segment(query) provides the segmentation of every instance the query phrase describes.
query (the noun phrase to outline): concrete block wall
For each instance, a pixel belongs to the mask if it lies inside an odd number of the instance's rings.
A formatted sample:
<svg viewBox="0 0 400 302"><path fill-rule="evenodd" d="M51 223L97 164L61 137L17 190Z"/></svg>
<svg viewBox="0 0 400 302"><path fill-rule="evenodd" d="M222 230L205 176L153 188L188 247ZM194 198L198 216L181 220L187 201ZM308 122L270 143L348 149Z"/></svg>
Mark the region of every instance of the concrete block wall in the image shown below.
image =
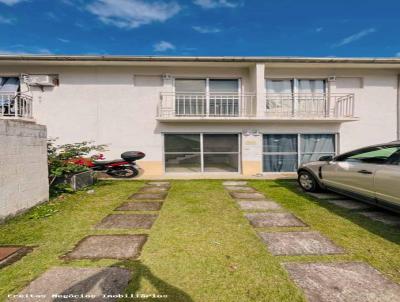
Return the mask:
<svg viewBox="0 0 400 302"><path fill-rule="evenodd" d="M0 119L0 221L24 211L42 202L47 201L49 197L48 182L47 155L47 132L45 126L30 122L15 120L8 120Z"/></svg>

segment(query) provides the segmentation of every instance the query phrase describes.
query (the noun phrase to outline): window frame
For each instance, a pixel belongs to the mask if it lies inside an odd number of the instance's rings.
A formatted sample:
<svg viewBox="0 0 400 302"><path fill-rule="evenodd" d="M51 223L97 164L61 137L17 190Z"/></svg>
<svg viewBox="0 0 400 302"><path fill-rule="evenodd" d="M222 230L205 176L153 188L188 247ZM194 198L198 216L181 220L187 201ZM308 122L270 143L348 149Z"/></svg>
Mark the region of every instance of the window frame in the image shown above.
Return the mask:
<svg viewBox="0 0 400 302"><path fill-rule="evenodd" d="M176 173L172 172L166 170L166 154L177 154L180 152L165 152L165 135L186 135L190 134L195 135L200 135L200 152L184 152L181 154L200 154L200 172L191 172L194 173L222 173L219 171L205 171L204 166L204 154L237 154L238 160L237 168L238 167L237 171L233 172L224 172L227 173L241 173L242 169L242 162L241 133L237 132L166 132L162 133L163 139L162 149L162 153L164 173ZM204 152L204 135L214 135L212 134L225 135L237 135L238 151L236 152ZM178 173L185 173L183 172L175 172Z"/></svg>
<svg viewBox="0 0 400 302"><path fill-rule="evenodd" d="M338 153L340 141L339 138L339 133L337 132L325 132L321 133L311 132L286 132L288 133L282 132L268 132L260 134L262 135L261 153L262 157L261 163L262 173L292 173L290 172L276 172L264 171L264 155L270 155L279 154L275 152L264 152L264 136L269 135L297 135L297 166L298 168L301 164L301 136L304 135L333 135L334 137L334 155L335 157ZM278 153L281 154L286 154L288 155L296 153L294 152L285 152L283 153ZM327 152L323 154L331 154ZM293 171L293 173L295 172L297 171ZM308 154L310 153L305 153Z"/></svg>

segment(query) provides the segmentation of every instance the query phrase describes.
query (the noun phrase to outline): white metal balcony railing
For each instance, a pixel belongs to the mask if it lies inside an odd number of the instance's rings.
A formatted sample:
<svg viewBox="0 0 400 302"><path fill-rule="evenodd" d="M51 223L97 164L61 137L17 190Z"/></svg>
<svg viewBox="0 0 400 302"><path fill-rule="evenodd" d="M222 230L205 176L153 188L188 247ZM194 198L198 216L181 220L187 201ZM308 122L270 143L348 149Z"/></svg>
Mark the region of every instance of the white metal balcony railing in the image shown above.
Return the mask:
<svg viewBox="0 0 400 302"><path fill-rule="evenodd" d="M256 115L256 98L255 94L242 94L220 93L216 94L212 93L161 93L161 97L158 109L158 117L162 118L181 117L251 117Z"/></svg>
<svg viewBox="0 0 400 302"><path fill-rule="evenodd" d="M19 93L11 92L0 92L0 118L5 118L28 119L32 119L32 97L28 95Z"/></svg>
<svg viewBox="0 0 400 302"><path fill-rule="evenodd" d="M294 117L305 118L350 118L354 117L354 94L328 94L322 93L310 94L294 93L285 94L275 93L275 94L266 94L266 116L276 118Z"/></svg>

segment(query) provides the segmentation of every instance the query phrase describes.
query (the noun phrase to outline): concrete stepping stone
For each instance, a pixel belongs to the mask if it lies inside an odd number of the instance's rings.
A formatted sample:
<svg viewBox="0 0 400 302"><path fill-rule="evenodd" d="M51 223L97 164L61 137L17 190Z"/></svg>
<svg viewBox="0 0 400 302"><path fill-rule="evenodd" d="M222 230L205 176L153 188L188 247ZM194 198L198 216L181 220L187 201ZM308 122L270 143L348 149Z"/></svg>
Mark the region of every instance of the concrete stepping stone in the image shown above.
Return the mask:
<svg viewBox="0 0 400 302"><path fill-rule="evenodd" d="M235 199L251 199L255 200L260 199L265 199L265 196L262 194L258 192L249 193L243 192L230 192L230 195Z"/></svg>
<svg viewBox="0 0 400 302"><path fill-rule="evenodd" d="M342 248L337 246L331 241L317 232L311 231L299 232L265 232L259 233L260 236L267 245L269 252L273 255L313 255L336 254L345 253Z"/></svg>
<svg viewBox="0 0 400 302"><path fill-rule="evenodd" d="M167 192L169 189L169 187L159 186L145 186L138 190L139 193L160 193Z"/></svg>
<svg viewBox="0 0 400 302"><path fill-rule="evenodd" d="M80 241L73 250L64 257L67 259L136 259L140 254L141 250L147 239L147 235L143 234L137 235L99 235L89 236Z"/></svg>
<svg viewBox="0 0 400 302"><path fill-rule="evenodd" d="M367 211L363 212L358 213L369 218L375 221L378 221L387 225L394 226L400 226L400 215L396 215L388 212L380 211Z"/></svg>
<svg viewBox="0 0 400 302"><path fill-rule="evenodd" d="M238 203L240 208L243 210L279 210L283 208L278 204L276 202L270 201L239 201Z"/></svg>
<svg viewBox="0 0 400 302"><path fill-rule="evenodd" d="M169 187L171 186L170 182L162 181L151 181L153 182L149 182L145 185L153 186L162 187Z"/></svg>
<svg viewBox="0 0 400 302"><path fill-rule="evenodd" d="M155 221L158 215L154 214L112 214L105 217L96 227L98 229L126 229L135 228L150 229Z"/></svg>
<svg viewBox="0 0 400 302"><path fill-rule="evenodd" d="M225 189L232 192L257 192L256 190L250 187L246 186L225 186Z"/></svg>
<svg viewBox="0 0 400 302"><path fill-rule="evenodd" d="M142 200L164 200L167 195L166 191L162 193L135 193L130 196L129 199Z"/></svg>
<svg viewBox="0 0 400 302"><path fill-rule="evenodd" d="M259 202L257 203L262 202L276 202L274 201L269 199L263 198L265 199L253 199L255 200L251 199L235 199L235 201L239 203L242 202Z"/></svg>
<svg viewBox="0 0 400 302"><path fill-rule="evenodd" d="M247 181L224 181L223 184L225 186L242 186L247 185Z"/></svg>
<svg viewBox="0 0 400 302"><path fill-rule="evenodd" d="M367 209L372 207L371 205L358 201L354 200L346 199L342 200L326 200L327 202L335 205L342 208L350 210L362 210Z"/></svg>
<svg viewBox="0 0 400 302"><path fill-rule="evenodd" d="M367 264L358 262L347 262L345 263L288 263L284 264L294 282L304 291L306 297L309 302L340 302L344 301L365 302L400 302L400 286L387 278L375 269Z"/></svg>
<svg viewBox="0 0 400 302"><path fill-rule="evenodd" d="M57 267L49 270L33 281L19 293L15 296L9 298L9 301L41 301L45 302L60 301L118 301L117 295L123 294L128 284L132 277L130 271L126 269L116 267L100 268L81 268ZM90 298L79 298L82 295L90 295ZM29 297L41 297L39 298L27 298L27 295L32 295ZM77 298L72 298L75 294Z"/></svg>
<svg viewBox="0 0 400 302"><path fill-rule="evenodd" d="M306 193L309 195L317 199L322 200L336 200L347 199L347 197L333 193Z"/></svg>
<svg viewBox="0 0 400 302"><path fill-rule="evenodd" d="M159 211L161 208L163 203L161 202L156 202L148 201L146 202L127 202L123 204L114 210L118 211Z"/></svg>
<svg viewBox="0 0 400 302"><path fill-rule="evenodd" d="M270 213L248 213L244 215L250 222L252 226L256 228L271 227L287 227L308 226L291 213L280 213L272 212Z"/></svg>
<svg viewBox="0 0 400 302"><path fill-rule="evenodd" d="M27 254L33 250L31 247L17 246L0 246L0 268L4 267L13 263L17 261Z"/></svg>

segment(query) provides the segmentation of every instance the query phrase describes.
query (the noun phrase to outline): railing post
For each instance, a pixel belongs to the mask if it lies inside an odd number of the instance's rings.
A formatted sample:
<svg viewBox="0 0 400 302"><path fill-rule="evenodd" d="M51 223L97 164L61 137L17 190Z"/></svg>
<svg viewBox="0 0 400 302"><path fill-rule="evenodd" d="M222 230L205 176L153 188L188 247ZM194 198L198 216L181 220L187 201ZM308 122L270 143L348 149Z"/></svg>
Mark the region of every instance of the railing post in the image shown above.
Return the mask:
<svg viewBox="0 0 400 302"><path fill-rule="evenodd" d="M328 90L328 93L324 95L325 103L325 117L330 117L331 100L330 90L329 92Z"/></svg>
<svg viewBox="0 0 400 302"><path fill-rule="evenodd" d="M16 93L14 97L14 112L15 118L18 118L19 105L18 102L18 94Z"/></svg>

